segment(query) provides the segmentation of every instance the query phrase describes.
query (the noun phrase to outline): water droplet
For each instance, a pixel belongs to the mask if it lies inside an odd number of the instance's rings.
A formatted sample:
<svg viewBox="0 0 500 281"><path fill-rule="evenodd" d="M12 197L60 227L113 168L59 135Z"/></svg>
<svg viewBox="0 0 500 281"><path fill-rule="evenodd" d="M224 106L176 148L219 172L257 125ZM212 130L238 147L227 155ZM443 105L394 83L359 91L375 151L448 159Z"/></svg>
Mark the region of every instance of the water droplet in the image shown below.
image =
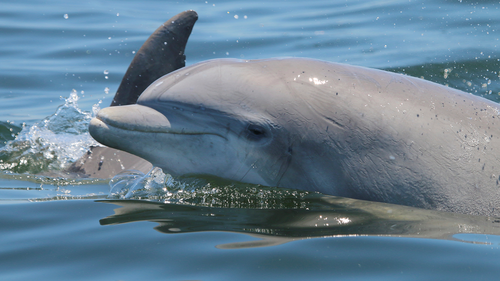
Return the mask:
<svg viewBox="0 0 500 281"><path fill-rule="evenodd" d="M108 37L109 41L111 38L112 37Z"/></svg>
<svg viewBox="0 0 500 281"><path fill-rule="evenodd" d="M69 18L68 14L65 14L63 15L64 19L68 19Z"/></svg>
<svg viewBox="0 0 500 281"><path fill-rule="evenodd" d="M234 18L237 19L240 17L238 15L234 15Z"/></svg>
<svg viewBox="0 0 500 281"><path fill-rule="evenodd" d="M118 12L116 16L119 16L120 14Z"/></svg>
<svg viewBox="0 0 500 281"><path fill-rule="evenodd" d="M106 86L104 90L105 94L109 94L109 88L107 87Z"/></svg>
<svg viewBox="0 0 500 281"><path fill-rule="evenodd" d="M106 75L110 74L109 73L109 71L108 70L104 70L103 74L104 73Z"/></svg>

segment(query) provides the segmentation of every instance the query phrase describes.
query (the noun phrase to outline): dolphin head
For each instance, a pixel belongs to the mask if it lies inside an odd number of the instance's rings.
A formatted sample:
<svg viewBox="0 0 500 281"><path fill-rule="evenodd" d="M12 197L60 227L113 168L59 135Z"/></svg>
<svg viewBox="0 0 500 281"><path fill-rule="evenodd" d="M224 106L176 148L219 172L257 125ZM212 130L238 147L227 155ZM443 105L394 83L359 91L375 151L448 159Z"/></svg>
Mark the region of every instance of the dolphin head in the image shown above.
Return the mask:
<svg viewBox="0 0 500 281"><path fill-rule="evenodd" d="M89 131L95 139L105 145L132 153L145 159L157 166L174 175L199 174L207 174L238 181L274 186L284 185L282 180L292 173L289 168L293 166L294 145L301 139L301 130L293 129L293 136L287 128L290 116L290 99L287 81L268 69L266 61L250 61L225 59L206 61L168 74L155 81L143 92L135 105L111 107L102 109L90 124Z"/></svg>

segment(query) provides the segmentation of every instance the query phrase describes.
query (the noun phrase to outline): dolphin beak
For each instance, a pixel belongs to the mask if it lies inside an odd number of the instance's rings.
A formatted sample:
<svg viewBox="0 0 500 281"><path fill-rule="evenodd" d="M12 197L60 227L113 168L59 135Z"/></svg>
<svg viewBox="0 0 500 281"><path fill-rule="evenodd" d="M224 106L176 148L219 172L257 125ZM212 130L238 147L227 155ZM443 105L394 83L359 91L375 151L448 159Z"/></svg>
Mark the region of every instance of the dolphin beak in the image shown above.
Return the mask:
<svg viewBox="0 0 500 281"><path fill-rule="evenodd" d="M171 127L168 119L161 113L152 108L141 105L135 104L133 105L129 105L117 107L111 107L105 108L99 111L95 119L98 119L107 124L125 130L147 132L168 132Z"/></svg>
<svg viewBox="0 0 500 281"><path fill-rule="evenodd" d="M91 120L89 126L89 132L93 138L102 144L113 147L116 147L115 142L120 138L132 133L168 133L171 127L168 119L161 113L149 107L136 104L133 105L117 106L105 108L99 111L96 117Z"/></svg>

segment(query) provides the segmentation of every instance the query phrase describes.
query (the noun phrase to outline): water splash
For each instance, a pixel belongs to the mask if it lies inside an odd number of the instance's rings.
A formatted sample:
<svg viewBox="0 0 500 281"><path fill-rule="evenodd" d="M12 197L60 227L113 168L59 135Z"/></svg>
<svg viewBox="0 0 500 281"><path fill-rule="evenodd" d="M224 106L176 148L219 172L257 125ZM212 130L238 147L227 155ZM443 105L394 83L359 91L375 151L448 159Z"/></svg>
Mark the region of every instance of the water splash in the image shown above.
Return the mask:
<svg viewBox="0 0 500 281"><path fill-rule="evenodd" d="M79 98L76 90L73 90L68 98L63 98L64 104L58 107L55 113L36 123L31 126L24 126L14 139L7 142L5 146L0 149L0 170L11 173L16 173L39 174L44 172L61 170L67 167L77 160L87 151L90 146L99 144L88 134L88 125L93 116L99 110L99 105L94 105L92 113L83 111L79 108L77 103Z"/></svg>
<svg viewBox="0 0 500 281"><path fill-rule="evenodd" d="M3 147L7 142L15 139L24 126L24 124L20 127L15 125L13 122L7 121L6 122L0 121L0 147Z"/></svg>
<svg viewBox="0 0 500 281"><path fill-rule="evenodd" d="M154 167L147 175L139 171L125 171L120 173L111 179L110 184L110 193L108 198L119 199L140 199L158 195L163 193L168 194L168 191L165 186L168 177L160 168Z"/></svg>
<svg viewBox="0 0 500 281"><path fill-rule="evenodd" d="M283 188L268 187L257 185L233 182L218 178L198 176L175 179L170 175L165 173L159 168L155 167L147 174L136 171L125 171L115 176L110 182L110 192L107 199L119 199L146 200L155 202L170 203L195 206L231 208L256 208L260 209L301 208L305 207L302 199L311 193L306 191L301 191Z"/></svg>

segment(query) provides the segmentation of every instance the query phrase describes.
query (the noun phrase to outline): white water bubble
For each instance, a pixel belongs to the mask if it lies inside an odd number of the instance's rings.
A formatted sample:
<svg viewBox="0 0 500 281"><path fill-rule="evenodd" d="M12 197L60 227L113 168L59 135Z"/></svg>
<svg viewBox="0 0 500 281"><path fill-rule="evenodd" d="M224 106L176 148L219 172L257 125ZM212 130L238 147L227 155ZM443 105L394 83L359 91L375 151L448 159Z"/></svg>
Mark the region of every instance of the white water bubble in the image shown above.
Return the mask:
<svg viewBox="0 0 500 281"><path fill-rule="evenodd" d="M64 14L63 17L64 19L68 19L69 18L68 14Z"/></svg>
<svg viewBox="0 0 500 281"><path fill-rule="evenodd" d="M100 110L100 105L102 102L102 101L101 99L98 103L93 105L92 107L91 116L93 117L97 116L97 114Z"/></svg>

